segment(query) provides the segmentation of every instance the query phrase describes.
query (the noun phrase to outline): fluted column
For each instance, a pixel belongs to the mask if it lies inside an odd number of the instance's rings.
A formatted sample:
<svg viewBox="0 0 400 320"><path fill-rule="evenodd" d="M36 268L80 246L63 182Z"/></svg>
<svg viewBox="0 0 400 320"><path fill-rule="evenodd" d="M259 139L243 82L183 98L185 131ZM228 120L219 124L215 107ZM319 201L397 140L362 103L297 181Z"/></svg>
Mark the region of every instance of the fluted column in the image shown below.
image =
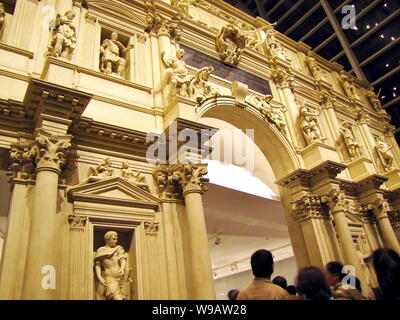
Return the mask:
<svg viewBox="0 0 400 320"><path fill-rule="evenodd" d="M338 236L338 240L342 248L345 261L345 263L354 267L356 271L356 275L360 280L363 285L365 291L367 287L367 283L362 267L361 262L359 259L356 248L353 242L352 236L346 219L345 210L346 203L345 194L336 190L332 190L328 196L327 200L329 205L330 211L333 217L335 224L335 229Z"/></svg>
<svg viewBox="0 0 400 320"><path fill-rule="evenodd" d="M175 166L174 173L178 178L183 190L183 194L185 202L188 226L189 231L192 273L192 282L193 292L189 299L215 299L215 291L208 245L208 240L202 201L202 194L206 189L206 180L201 177L208 173L206 164L180 164Z"/></svg>
<svg viewBox="0 0 400 320"><path fill-rule="evenodd" d="M70 235L69 258L69 282L68 298L72 300L84 300L88 298L86 295L86 282L88 278L86 274L86 266L87 262L86 255L87 250L86 245L86 236L85 232L87 217L75 215L70 215L68 219L70 226Z"/></svg>
<svg viewBox="0 0 400 320"><path fill-rule="evenodd" d="M67 153L71 147L69 135L61 136L53 135L41 129L36 134L36 180L33 209L31 215L30 238L28 247L26 269L22 298L25 299L43 299L47 300L56 298L57 287L52 279L57 276L57 252L56 239L57 221L56 216L57 210L58 188L58 180L62 167L65 166Z"/></svg>
<svg viewBox="0 0 400 320"><path fill-rule="evenodd" d="M390 222L388 214L390 210L389 205L386 200L380 199L373 204L374 209L374 213L381 231L382 240L385 247L390 248L394 250L400 254L400 247L395 233Z"/></svg>

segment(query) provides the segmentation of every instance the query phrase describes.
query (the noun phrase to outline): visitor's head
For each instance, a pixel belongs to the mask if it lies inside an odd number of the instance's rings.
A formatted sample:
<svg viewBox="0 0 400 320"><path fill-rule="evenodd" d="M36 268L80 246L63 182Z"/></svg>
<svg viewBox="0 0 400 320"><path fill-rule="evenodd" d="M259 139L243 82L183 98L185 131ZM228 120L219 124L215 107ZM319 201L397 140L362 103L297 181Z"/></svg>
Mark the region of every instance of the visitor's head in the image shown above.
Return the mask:
<svg viewBox="0 0 400 320"><path fill-rule="evenodd" d="M296 295L297 294L297 290L295 286L293 285L289 285L286 290L287 290L288 293L292 295Z"/></svg>
<svg viewBox="0 0 400 320"><path fill-rule="evenodd" d="M228 292L227 296L229 300L236 300L239 293L239 290L237 289L232 289Z"/></svg>
<svg viewBox="0 0 400 320"><path fill-rule="evenodd" d="M383 293L384 299L400 298L400 257L398 253L391 249L380 248L374 251L372 255L373 264L376 274L379 285Z"/></svg>
<svg viewBox="0 0 400 320"><path fill-rule="evenodd" d="M331 292L328 284L325 279L324 273L320 269L316 267L305 267L299 271L296 281L296 286L299 293L301 295L306 299L315 300L329 300L331 296Z"/></svg>
<svg viewBox="0 0 400 320"><path fill-rule="evenodd" d="M275 284L279 286L285 290L287 290L287 281L284 277L280 276L277 276L271 281Z"/></svg>
<svg viewBox="0 0 400 320"><path fill-rule="evenodd" d="M272 272L273 274L273 267L274 263L273 261L273 257L270 251L263 249L261 249L254 252L251 257L251 263L252 271L255 277L266 278L270 279Z"/></svg>
<svg viewBox="0 0 400 320"><path fill-rule="evenodd" d="M333 261L326 264L325 271L326 275L326 279L329 285L334 285L341 281L342 279L346 274L342 273L343 265L343 264L337 261Z"/></svg>
<svg viewBox="0 0 400 320"><path fill-rule="evenodd" d="M117 232L113 231L109 231L104 235L104 239L108 246L113 247L116 245L118 239L118 235Z"/></svg>

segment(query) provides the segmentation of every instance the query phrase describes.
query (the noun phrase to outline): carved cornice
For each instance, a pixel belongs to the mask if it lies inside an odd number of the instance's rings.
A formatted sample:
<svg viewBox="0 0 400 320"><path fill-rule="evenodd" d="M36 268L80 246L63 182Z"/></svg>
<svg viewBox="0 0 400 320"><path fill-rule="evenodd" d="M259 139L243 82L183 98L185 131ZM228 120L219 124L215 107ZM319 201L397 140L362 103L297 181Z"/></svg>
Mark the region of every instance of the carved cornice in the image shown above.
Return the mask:
<svg viewBox="0 0 400 320"><path fill-rule="evenodd" d="M329 217L324 209L322 200L320 196L314 195L306 195L301 198L293 203L292 212L291 214L294 220L301 222L308 219L325 219Z"/></svg>
<svg viewBox="0 0 400 320"><path fill-rule="evenodd" d="M144 223L144 228L147 235L151 235L152 234L154 235L158 233L159 229L159 223L154 222L150 222L146 221Z"/></svg>
<svg viewBox="0 0 400 320"><path fill-rule="evenodd" d="M370 176L363 179L358 182L357 182L360 191L367 190L379 190L383 183L387 181L388 179L389 178L376 174L374 174Z"/></svg>
<svg viewBox="0 0 400 320"><path fill-rule="evenodd" d="M342 171L346 169L346 165L329 160L327 160L319 165L310 170L310 171L313 176L318 176L322 174L323 174L327 175L329 179L335 179L337 175L341 173Z"/></svg>
<svg viewBox="0 0 400 320"><path fill-rule="evenodd" d="M298 169L293 172L287 176L277 181L276 183L281 186L291 188L295 185L299 185L307 188L311 187L311 179L312 175L310 171L305 169Z"/></svg>
<svg viewBox="0 0 400 320"><path fill-rule="evenodd" d="M84 93L80 91L61 86L41 80L30 78L28 87L23 104L26 106L27 116L32 117L35 122L41 114L48 114L52 115L56 114L60 118L75 121L80 118L82 114L92 97L92 95Z"/></svg>
<svg viewBox="0 0 400 320"><path fill-rule="evenodd" d="M81 216L73 214L68 216L68 220L71 229L82 229L86 226L87 218L86 216Z"/></svg>
<svg viewBox="0 0 400 320"><path fill-rule="evenodd" d="M113 148L117 148L124 152L130 152L142 157L146 157L146 152L148 148L154 141L146 141L147 133L145 132L120 127L96 121L90 118L83 117L72 125L71 132L74 136L74 141L81 144L91 144L100 145L102 148L109 149L111 145ZM156 141L159 135L155 134L152 134Z"/></svg>

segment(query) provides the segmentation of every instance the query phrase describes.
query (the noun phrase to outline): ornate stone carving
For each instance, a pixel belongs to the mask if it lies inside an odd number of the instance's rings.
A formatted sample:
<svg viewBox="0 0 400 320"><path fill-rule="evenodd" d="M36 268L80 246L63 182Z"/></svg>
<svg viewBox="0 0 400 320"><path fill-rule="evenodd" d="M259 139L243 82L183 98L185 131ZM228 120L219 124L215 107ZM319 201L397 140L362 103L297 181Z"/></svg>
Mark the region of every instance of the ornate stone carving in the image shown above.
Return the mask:
<svg viewBox="0 0 400 320"><path fill-rule="evenodd" d="M174 96L175 95L180 95L186 97L190 97L191 93L190 85L192 78L188 71L186 67L186 63L182 60L185 53L184 49L179 49L176 53L176 58L166 59L164 50L161 54L161 59L166 69L166 78L167 82L170 86L170 94Z"/></svg>
<svg viewBox="0 0 400 320"><path fill-rule="evenodd" d="M178 10L184 17L189 18L194 18L190 15L189 11L191 4L195 1L191 0L171 0L171 5L177 8L178 8Z"/></svg>
<svg viewBox="0 0 400 320"><path fill-rule="evenodd" d="M297 201L293 203L292 212L291 214L294 219L300 222L312 218L326 218L327 216L323 208L323 204L320 196L312 195L306 195Z"/></svg>
<svg viewBox="0 0 400 320"><path fill-rule="evenodd" d="M395 229L395 230L400 228L400 212L398 211L392 211L388 212L389 219L392 225L393 229Z"/></svg>
<svg viewBox="0 0 400 320"><path fill-rule="evenodd" d="M311 74L316 81L322 80L321 79L321 70L313 56L313 52L311 50L309 51L308 52L306 58L305 56L305 61L309 69Z"/></svg>
<svg viewBox="0 0 400 320"><path fill-rule="evenodd" d="M319 115L316 111L312 111L311 109L306 106L304 101L299 100L297 101L300 105L300 126L306 141L308 145L316 141L324 141L325 139L322 135L319 127L318 120L317 121Z"/></svg>
<svg viewBox="0 0 400 320"><path fill-rule="evenodd" d="M222 61L227 64L235 66L239 63L241 56L246 44L246 37L241 30L232 24L227 25L222 27L217 37L216 42L216 47Z"/></svg>
<svg viewBox="0 0 400 320"><path fill-rule="evenodd" d="M330 93L324 90L318 90L317 92L317 96L319 100L321 106L328 109L329 108L334 108L335 97Z"/></svg>
<svg viewBox="0 0 400 320"><path fill-rule="evenodd" d="M261 49L263 42L260 38L259 40L258 32L259 34L259 29L256 29L244 23L242 23L242 31L245 35L246 47L249 48L259 51Z"/></svg>
<svg viewBox="0 0 400 320"><path fill-rule="evenodd" d="M127 270L127 255L122 246L117 245L118 235L115 231L108 231L104 237L106 245L101 247L96 251L94 260L97 289L98 294L104 299L111 300L126 300L126 290L124 290L124 286L125 282L131 282L130 275L130 270Z"/></svg>
<svg viewBox="0 0 400 320"><path fill-rule="evenodd" d="M208 81L209 77L214 70L214 67L204 67L196 72L194 76L190 82L190 86L189 90L190 94L190 97L195 99L197 103L200 103L207 99L207 98L220 95L219 90L210 85Z"/></svg>
<svg viewBox="0 0 400 320"><path fill-rule="evenodd" d="M322 202L327 204L331 210L332 211L336 211L337 209L351 212L349 199L348 201L346 198L345 193L340 191L336 189L332 189L332 190L328 192L325 196L322 197Z"/></svg>
<svg viewBox="0 0 400 320"><path fill-rule="evenodd" d="M344 125L340 128L340 132L342 136L349 153L351 158L351 160L358 158L362 156L361 149L359 142L355 139L353 134L351 130L352 124L349 122L345 121L342 125Z"/></svg>
<svg viewBox="0 0 400 320"><path fill-rule="evenodd" d="M206 164L178 164L172 166L173 174L173 179L179 182L183 190L183 194L193 192L197 192L204 193L208 188L208 179L202 177L208 173Z"/></svg>
<svg viewBox="0 0 400 320"><path fill-rule="evenodd" d="M383 137L377 137L376 140L376 149L382 163L385 171L389 171L393 166L393 162L394 158L392 153L391 152L392 147L387 144L384 140Z"/></svg>
<svg viewBox="0 0 400 320"><path fill-rule="evenodd" d="M55 21L54 29L51 30L51 37L50 42L48 48L48 55L56 57L59 57L71 60L73 52L76 46L76 27L73 21L75 17L75 13L71 10L68 10L63 17L63 15L57 14Z"/></svg>
<svg viewBox="0 0 400 320"><path fill-rule="evenodd" d="M149 10L146 16L146 21L147 25L145 29L146 33L154 32L158 35L164 34L170 36L172 40L178 41L180 38L183 29L179 26L183 16L179 13L173 17L169 21L158 13L153 10Z"/></svg>
<svg viewBox="0 0 400 320"><path fill-rule="evenodd" d="M353 77L348 76L345 71L342 70L340 73L340 78L341 84L346 94L350 99L354 100L359 99L358 95L357 95L353 79L351 78Z"/></svg>
<svg viewBox="0 0 400 320"><path fill-rule="evenodd" d="M15 144L11 145L10 154L10 164L9 169L13 178L29 179L33 179L35 174L35 161L37 149L33 148L31 144Z"/></svg>
<svg viewBox="0 0 400 320"><path fill-rule="evenodd" d="M100 48L101 65L100 69L104 74L116 76L125 79L126 56L130 49L134 48L134 44L129 44L126 48L118 39L118 35L115 31L111 35L111 39L105 39L102 44Z"/></svg>
<svg viewBox="0 0 400 320"><path fill-rule="evenodd" d="M148 191L149 187L146 180L146 177L141 174L141 172L139 172L131 168L129 168L129 163L124 161L122 163L121 176L126 179L130 182L138 186L139 187Z"/></svg>
<svg viewBox="0 0 400 320"><path fill-rule="evenodd" d="M0 34L2 30L5 22L5 9L4 4L0 2Z"/></svg>
<svg viewBox="0 0 400 320"><path fill-rule="evenodd" d="M95 167L90 167L88 173L88 177L80 184L83 184L100 181L110 178L114 177L114 170L111 168L112 162L110 158L105 158L100 164Z"/></svg>
<svg viewBox="0 0 400 320"><path fill-rule="evenodd" d="M375 93L373 88L371 87L370 87L367 92L367 97L370 102L372 106L375 111L382 111L382 108L381 103L378 97Z"/></svg>
<svg viewBox="0 0 400 320"><path fill-rule="evenodd" d="M283 113L287 111L285 107L281 105L277 106L271 104L272 95L266 95L262 98L254 95L251 100L263 117L276 126L278 130L283 131L281 132L286 133L286 123L284 118Z"/></svg>
<svg viewBox="0 0 400 320"><path fill-rule="evenodd" d="M36 171L44 169L51 169L55 170L59 173L67 161L67 155L71 148L71 136L59 136L46 133L47 132L39 131L35 141L38 151L36 154L36 160L37 166Z"/></svg>
<svg viewBox="0 0 400 320"><path fill-rule="evenodd" d="M276 39L277 31L273 28L276 23L274 24L268 25L262 28L262 29L265 33L265 38L264 42L266 50L266 54L271 57L276 57L278 49L280 46Z"/></svg>
<svg viewBox="0 0 400 320"><path fill-rule="evenodd" d="M70 224L71 228L84 228L86 224L87 220L87 217L85 216L81 216L73 214L68 216L68 221Z"/></svg>
<svg viewBox="0 0 400 320"><path fill-rule="evenodd" d="M386 200L379 198L373 203L372 204L373 209L376 217L378 220L382 218L386 218L391 210L389 204Z"/></svg>
<svg viewBox="0 0 400 320"><path fill-rule="evenodd" d="M146 234L157 234L157 233L159 229L159 223L151 222L144 222L144 226Z"/></svg>
<svg viewBox="0 0 400 320"><path fill-rule="evenodd" d="M155 181L158 186L161 193L161 198L170 200L174 200L179 198L179 192L180 194L179 185L174 179L173 176L173 172L169 165L163 165L157 164L157 168L153 172L153 177Z"/></svg>

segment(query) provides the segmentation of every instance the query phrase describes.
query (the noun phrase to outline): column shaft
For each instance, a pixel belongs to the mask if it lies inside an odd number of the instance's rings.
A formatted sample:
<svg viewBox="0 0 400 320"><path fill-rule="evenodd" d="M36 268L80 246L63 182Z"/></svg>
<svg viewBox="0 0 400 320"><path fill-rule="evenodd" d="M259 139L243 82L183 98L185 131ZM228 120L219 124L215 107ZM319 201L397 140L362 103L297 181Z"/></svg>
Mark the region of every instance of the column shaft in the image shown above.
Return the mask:
<svg viewBox="0 0 400 320"><path fill-rule="evenodd" d="M58 178L59 174L54 170L39 170L36 177L35 196L33 210L31 217L30 238L28 249L26 269L22 299L29 299L50 300L56 298L56 290L43 286L42 280L49 274L43 267L48 266L54 267L57 273L56 262L56 243L55 239L56 225L57 196L58 194ZM41 273L43 269L46 273Z"/></svg>
<svg viewBox="0 0 400 320"><path fill-rule="evenodd" d="M385 247L388 248L392 249L399 253L400 251L400 246L394 231L387 215L388 214L382 214L381 216L377 217L377 222L380 228L382 237L382 240Z"/></svg>
<svg viewBox="0 0 400 320"><path fill-rule="evenodd" d="M215 291L208 245L208 241L203 209L202 198L200 192L191 192L185 194L185 200L188 224L190 243L192 266L193 296L188 298L199 300L204 299L215 299Z"/></svg>

